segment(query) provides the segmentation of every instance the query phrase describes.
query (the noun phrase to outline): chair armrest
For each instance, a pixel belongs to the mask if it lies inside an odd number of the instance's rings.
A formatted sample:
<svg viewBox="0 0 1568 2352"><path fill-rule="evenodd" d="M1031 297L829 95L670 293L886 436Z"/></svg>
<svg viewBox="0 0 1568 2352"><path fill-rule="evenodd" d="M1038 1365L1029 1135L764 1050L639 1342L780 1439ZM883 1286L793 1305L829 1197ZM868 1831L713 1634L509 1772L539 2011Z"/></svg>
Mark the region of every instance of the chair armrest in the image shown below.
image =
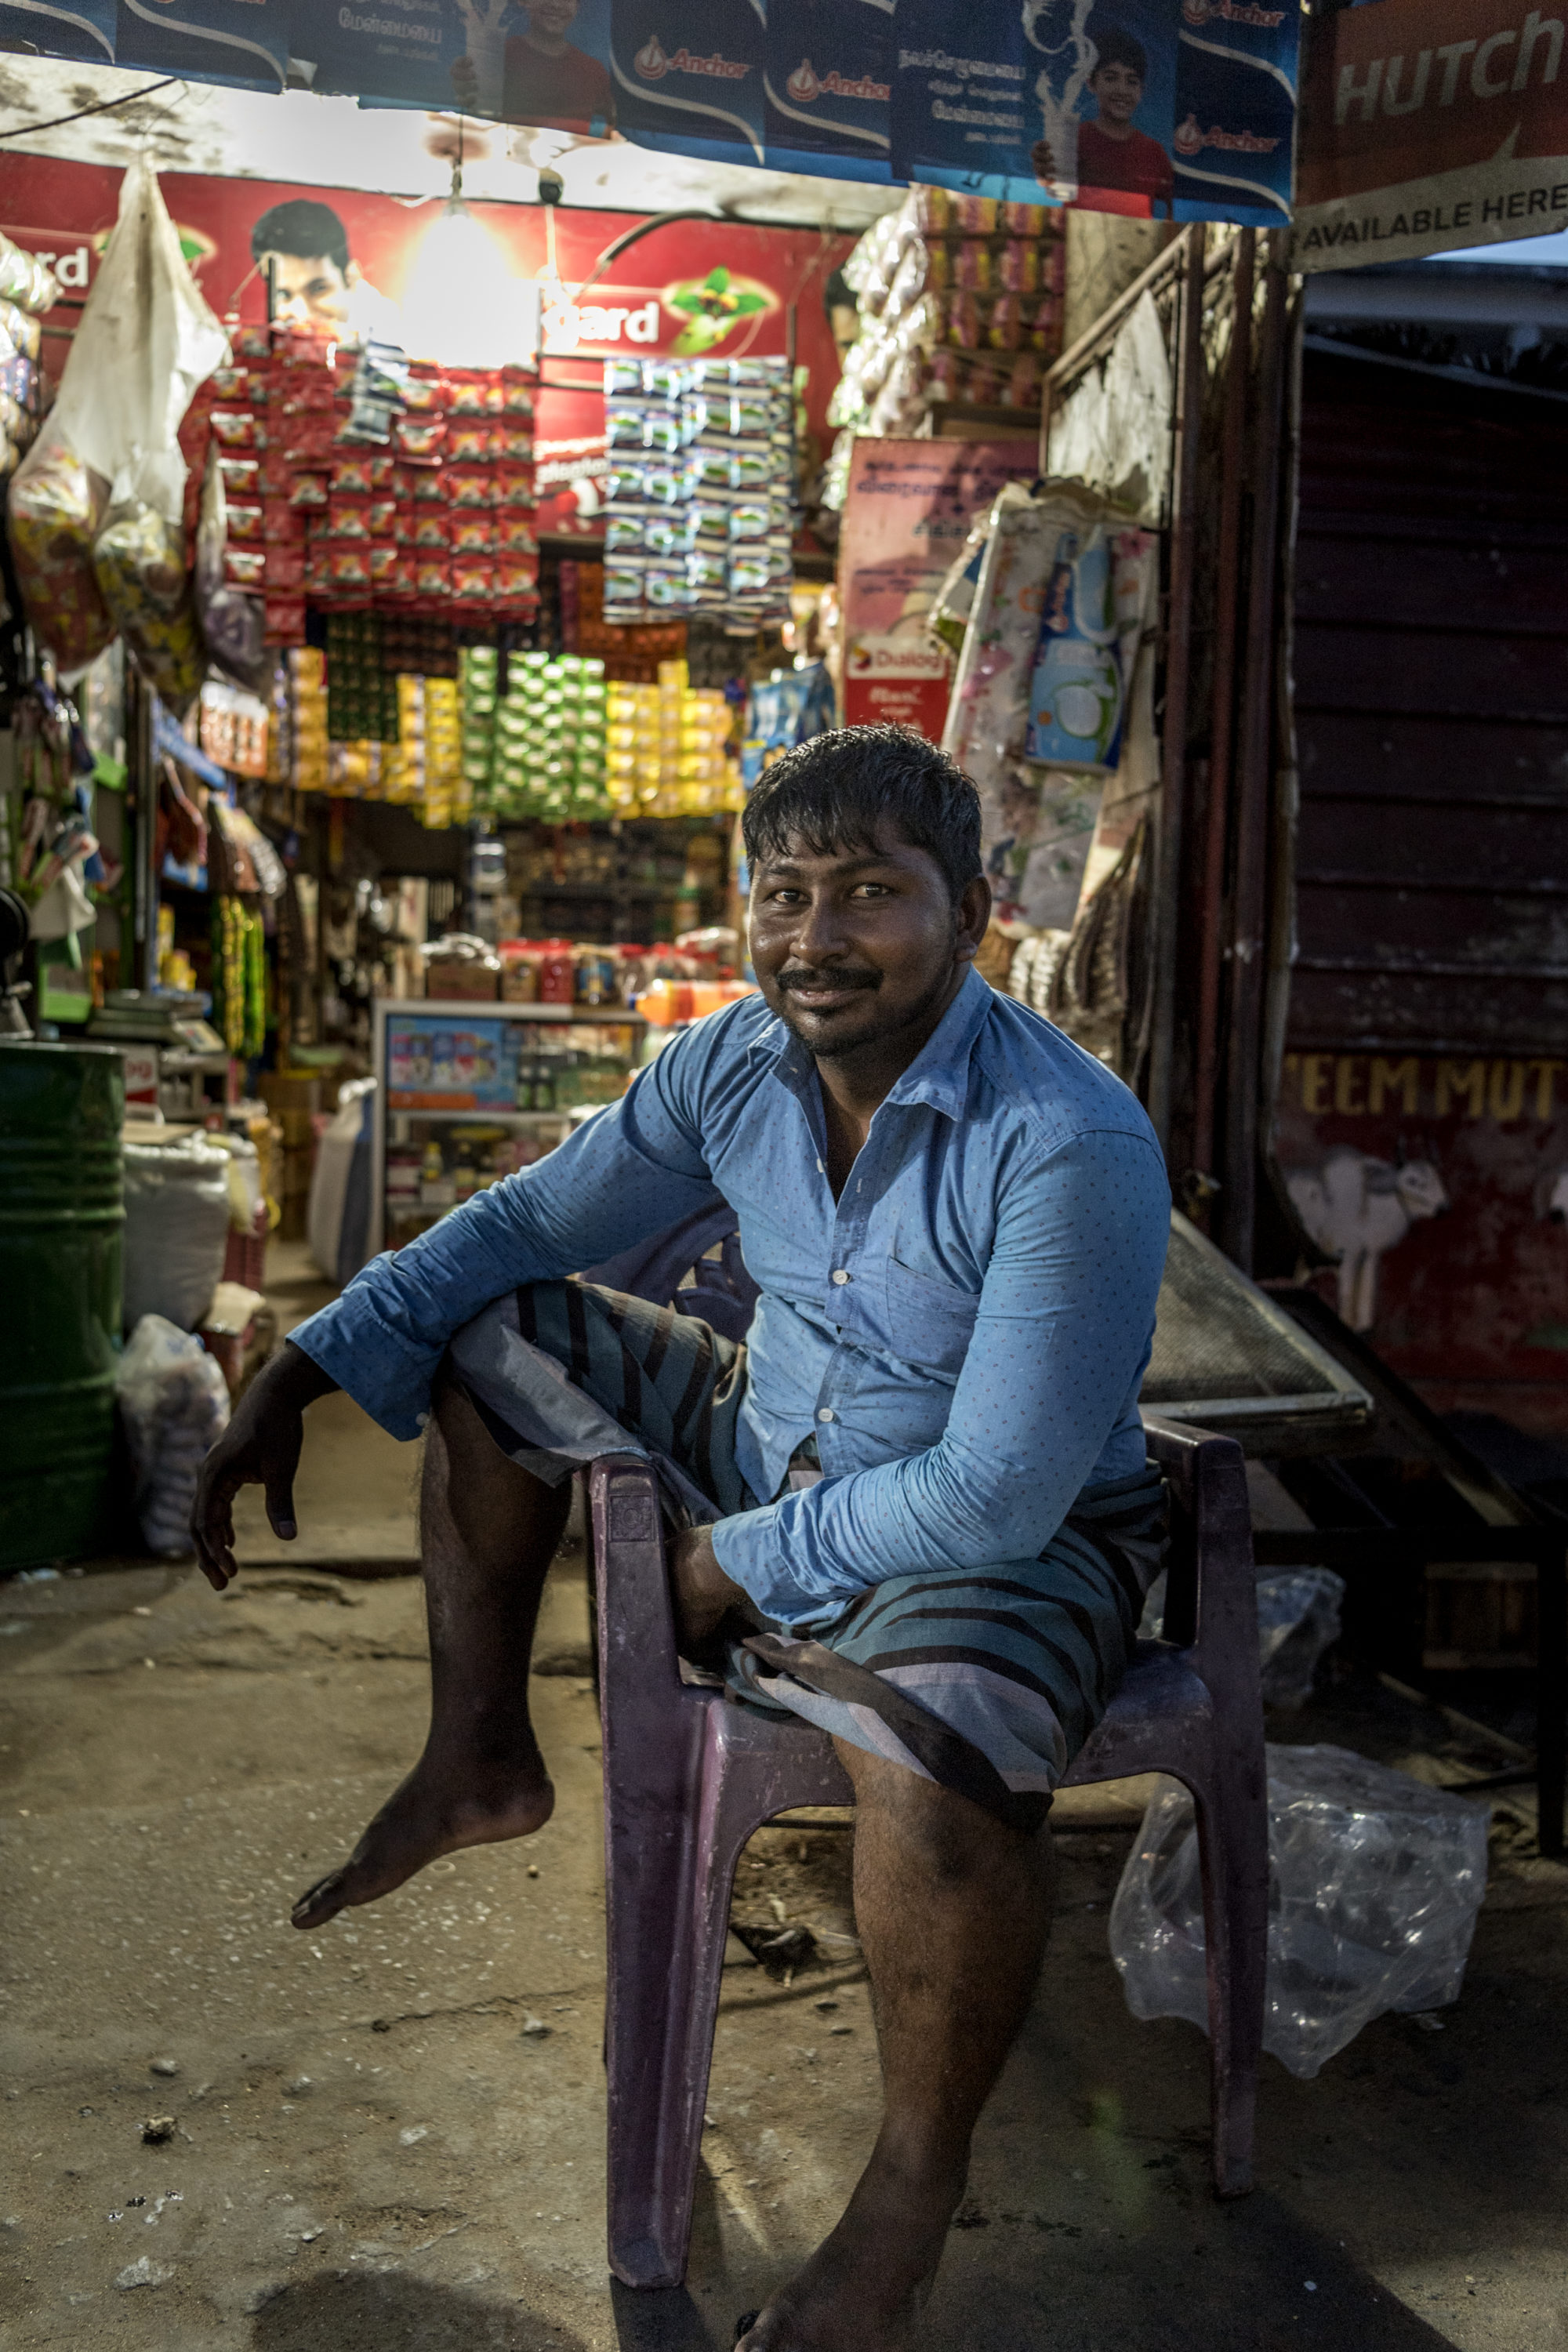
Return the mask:
<svg viewBox="0 0 1568 2352"><path fill-rule="evenodd" d="M597 1585L597 1628L601 1690L606 1696L629 1675L644 1692L679 1685L679 1673L672 1605L668 1588L658 1486L655 1469L645 1455L614 1454L595 1458L589 1469L589 1527Z"/></svg>
<svg viewBox="0 0 1568 2352"><path fill-rule="evenodd" d="M1145 1424L1149 1453L1165 1474L1171 1509L1171 1544L1164 1622L1165 1639L1195 1651L1194 1662L1207 1682L1206 1659L1226 1681L1237 1674L1258 1680L1256 1578L1244 1455L1237 1440L1151 1416Z"/></svg>

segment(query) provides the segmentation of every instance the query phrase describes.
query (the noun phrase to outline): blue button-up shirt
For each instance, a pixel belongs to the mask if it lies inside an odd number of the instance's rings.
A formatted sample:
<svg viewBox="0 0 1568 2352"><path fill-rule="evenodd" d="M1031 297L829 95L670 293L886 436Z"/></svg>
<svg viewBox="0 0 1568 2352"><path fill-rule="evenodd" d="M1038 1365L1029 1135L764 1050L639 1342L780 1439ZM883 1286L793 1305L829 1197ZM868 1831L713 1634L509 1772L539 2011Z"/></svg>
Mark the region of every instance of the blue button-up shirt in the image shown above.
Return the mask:
<svg viewBox="0 0 1568 2352"><path fill-rule="evenodd" d="M737 1466L755 1496L778 1495L793 1451L814 1434L825 1475L821 1482L716 1525L716 1558L772 1619L800 1623L892 1577L1037 1559L1084 1487L1141 1470L1145 1454L1137 1407L1167 1244L1171 1197L1158 1141L1131 1091L1060 1032L971 972L931 1037L879 1108L838 1201L829 1186L820 1080L809 1054L759 997L749 997L676 1038L627 1091L539 1164L483 1192L396 1255L382 1255L291 1338L394 1435L411 1438L424 1423L434 1373L449 1338L487 1303L517 1286L597 1264L721 1198L737 1212L743 1256L762 1291L749 1339L749 1390L738 1422Z"/></svg>

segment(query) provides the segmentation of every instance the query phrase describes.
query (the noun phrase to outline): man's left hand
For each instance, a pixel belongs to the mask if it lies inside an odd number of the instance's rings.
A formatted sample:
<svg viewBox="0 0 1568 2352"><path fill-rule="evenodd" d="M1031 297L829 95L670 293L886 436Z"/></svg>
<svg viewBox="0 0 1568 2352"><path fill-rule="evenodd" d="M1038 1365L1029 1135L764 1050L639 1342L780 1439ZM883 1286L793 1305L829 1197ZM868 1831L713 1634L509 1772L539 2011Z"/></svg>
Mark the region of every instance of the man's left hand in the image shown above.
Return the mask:
<svg viewBox="0 0 1568 2352"><path fill-rule="evenodd" d="M701 1643L713 1633L731 1608L747 1603L744 1590L727 1576L715 1558L710 1527L700 1527L685 1530L676 1541L669 1569L679 1638L683 1650Z"/></svg>

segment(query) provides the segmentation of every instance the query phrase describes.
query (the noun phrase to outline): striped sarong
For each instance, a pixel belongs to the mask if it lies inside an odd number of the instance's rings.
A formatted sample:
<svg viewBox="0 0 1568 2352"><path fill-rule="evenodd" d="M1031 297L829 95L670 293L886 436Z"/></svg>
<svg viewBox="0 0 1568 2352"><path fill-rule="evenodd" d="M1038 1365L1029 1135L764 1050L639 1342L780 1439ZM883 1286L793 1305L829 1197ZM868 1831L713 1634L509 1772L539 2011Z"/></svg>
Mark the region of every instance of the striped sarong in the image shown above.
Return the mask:
<svg viewBox="0 0 1568 2352"><path fill-rule="evenodd" d="M720 1675L736 1703L805 1717L829 1733L950 1787L1020 1829L1043 1820L1055 1789L1103 1714L1125 1668L1146 1593L1163 1561L1166 1507L1161 1474L1150 1464L1141 1473L1084 1491L1038 1559L893 1578L805 1626L728 1620L714 1650L694 1663ZM746 1390L746 1349L699 1320L591 1284L572 1280L532 1285L496 1301L454 1337L449 1359L493 1437L509 1456L552 1485L607 1451L644 1452L656 1463L671 1515L685 1524L704 1523L758 1507L734 1460L735 1424ZM797 1454L789 1480L807 1484L821 1473Z"/></svg>

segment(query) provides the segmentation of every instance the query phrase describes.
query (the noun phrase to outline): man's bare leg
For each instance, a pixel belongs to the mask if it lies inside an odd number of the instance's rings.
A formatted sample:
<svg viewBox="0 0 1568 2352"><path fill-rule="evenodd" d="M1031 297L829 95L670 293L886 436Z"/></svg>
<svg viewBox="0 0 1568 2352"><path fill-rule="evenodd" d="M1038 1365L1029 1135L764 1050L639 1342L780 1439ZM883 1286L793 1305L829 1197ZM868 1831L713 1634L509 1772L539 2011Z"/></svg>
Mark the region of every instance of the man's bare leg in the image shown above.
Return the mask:
<svg viewBox="0 0 1568 2352"><path fill-rule="evenodd" d="M1049 1833L1016 1833L975 1805L910 1771L843 1742L835 1743L857 1790L854 1892L858 1927L869 1969L884 2079L884 2117L874 2151L840 2222L796 2276L772 2299L743 2340L746 2352L899 2352L910 2339L964 2186L973 2127L1031 2004L1049 1924Z"/></svg>
<svg viewBox="0 0 1568 2352"><path fill-rule="evenodd" d="M425 1751L414 1769L371 1822L350 1859L302 1895L291 1915L295 1927L314 1929L345 1906L374 1901L439 1856L458 1848L521 1836L543 1825L553 1807L553 1790L533 1736L526 1702L529 1663L544 1576L565 1526L570 1486L551 1487L505 1457L459 1384L445 1377L438 1384L427 1433L421 1498L421 1538L432 1669L432 1717Z"/></svg>

